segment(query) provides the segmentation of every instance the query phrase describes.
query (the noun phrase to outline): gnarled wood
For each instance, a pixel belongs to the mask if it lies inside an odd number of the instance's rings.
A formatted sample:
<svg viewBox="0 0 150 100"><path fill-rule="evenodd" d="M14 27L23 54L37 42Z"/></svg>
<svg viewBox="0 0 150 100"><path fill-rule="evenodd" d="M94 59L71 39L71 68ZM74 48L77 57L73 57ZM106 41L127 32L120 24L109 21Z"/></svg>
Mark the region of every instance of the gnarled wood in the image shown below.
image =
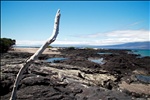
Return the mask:
<svg viewBox="0 0 150 100"><path fill-rule="evenodd" d="M49 45L56 40L56 38L59 32L59 26L60 14L60 10L58 10L56 14L54 25L54 27L52 35L45 43L46 44L43 44L35 54L29 58L19 71L19 73L17 75L14 85L11 97L10 96L10 100L15 100L16 99L16 95L17 89L19 83L22 78L22 75L27 68L29 67L32 62L38 58L47 47Z"/></svg>

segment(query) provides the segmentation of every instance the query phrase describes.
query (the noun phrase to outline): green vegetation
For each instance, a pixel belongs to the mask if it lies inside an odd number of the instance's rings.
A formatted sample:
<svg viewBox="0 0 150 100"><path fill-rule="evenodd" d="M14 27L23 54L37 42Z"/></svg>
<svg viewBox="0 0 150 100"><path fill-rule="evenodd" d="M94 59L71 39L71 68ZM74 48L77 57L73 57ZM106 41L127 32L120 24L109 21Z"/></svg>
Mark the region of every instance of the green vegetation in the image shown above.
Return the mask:
<svg viewBox="0 0 150 100"><path fill-rule="evenodd" d="M9 38L0 38L0 53L2 53L7 52L11 47L12 49L13 44L14 46L16 42L16 40L13 40Z"/></svg>
<svg viewBox="0 0 150 100"><path fill-rule="evenodd" d="M66 49L71 50L75 50L75 47L69 47Z"/></svg>
<svg viewBox="0 0 150 100"><path fill-rule="evenodd" d="M93 48L87 47L84 49L89 50L93 50Z"/></svg>
<svg viewBox="0 0 150 100"><path fill-rule="evenodd" d="M53 47L49 45L47 48L53 48Z"/></svg>

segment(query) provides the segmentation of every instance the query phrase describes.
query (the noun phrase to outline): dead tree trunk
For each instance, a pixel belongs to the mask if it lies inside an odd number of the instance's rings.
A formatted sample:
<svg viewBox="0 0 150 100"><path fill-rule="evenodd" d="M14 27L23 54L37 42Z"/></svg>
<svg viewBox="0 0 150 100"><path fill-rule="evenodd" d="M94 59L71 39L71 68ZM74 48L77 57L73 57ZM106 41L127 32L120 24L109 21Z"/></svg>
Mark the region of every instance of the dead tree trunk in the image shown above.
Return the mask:
<svg viewBox="0 0 150 100"><path fill-rule="evenodd" d="M58 10L55 17L54 27L52 35L45 43L46 44L43 44L35 54L29 58L19 71L19 73L17 75L14 85L13 90L11 95L10 100L15 100L16 99L16 95L17 89L19 83L22 78L22 75L27 68L29 67L32 62L38 58L47 47L49 45L56 40L56 38L59 32L59 26L60 14L60 10Z"/></svg>

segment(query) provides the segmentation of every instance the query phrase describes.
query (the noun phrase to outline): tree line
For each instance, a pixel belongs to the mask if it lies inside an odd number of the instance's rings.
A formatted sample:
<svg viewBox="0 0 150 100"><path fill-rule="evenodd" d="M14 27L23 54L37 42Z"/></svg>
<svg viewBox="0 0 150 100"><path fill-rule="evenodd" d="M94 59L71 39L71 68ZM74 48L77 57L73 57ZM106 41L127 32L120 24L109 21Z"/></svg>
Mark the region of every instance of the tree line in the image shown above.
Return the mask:
<svg viewBox="0 0 150 100"><path fill-rule="evenodd" d="M16 44L16 40L8 38L0 38L0 53L4 53L8 51L8 50L12 48L12 46Z"/></svg>

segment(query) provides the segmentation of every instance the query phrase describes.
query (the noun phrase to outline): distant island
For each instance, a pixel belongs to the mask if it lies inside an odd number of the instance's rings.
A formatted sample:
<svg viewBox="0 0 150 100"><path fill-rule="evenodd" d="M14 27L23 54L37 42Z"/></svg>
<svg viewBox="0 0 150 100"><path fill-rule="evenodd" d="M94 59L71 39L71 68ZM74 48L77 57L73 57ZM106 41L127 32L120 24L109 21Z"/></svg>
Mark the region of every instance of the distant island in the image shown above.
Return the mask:
<svg viewBox="0 0 150 100"><path fill-rule="evenodd" d="M113 45L103 46L96 46L99 48L104 48L117 49L150 49L150 41L146 41L144 42L131 42L117 45Z"/></svg>
<svg viewBox="0 0 150 100"><path fill-rule="evenodd" d="M60 44L62 45L58 44L53 44L50 46L55 47L70 47L85 48L97 48L112 49L141 49L150 50L150 41L146 41L144 42L131 42L122 44L112 45L93 45L95 44L91 45L80 45L80 44L78 45L74 44L66 45L64 44L65 45ZM14 47L29 48L36 47L37 48L41 46L42 45L38 45L26 46L17 45Z"/></svg>

